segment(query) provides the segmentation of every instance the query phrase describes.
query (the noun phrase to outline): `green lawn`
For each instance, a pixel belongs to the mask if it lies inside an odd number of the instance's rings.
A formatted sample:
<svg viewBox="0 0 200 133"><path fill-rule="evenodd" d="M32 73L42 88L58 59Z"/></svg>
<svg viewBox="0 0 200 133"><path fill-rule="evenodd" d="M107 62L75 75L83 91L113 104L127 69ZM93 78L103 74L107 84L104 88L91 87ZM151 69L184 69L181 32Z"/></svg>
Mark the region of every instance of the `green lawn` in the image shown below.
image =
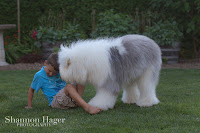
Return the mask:
<svg viewBox="0 0 200 133"><path fill-rule="evenodd" d="M155 106L146 108L141 108L134 105L123 104L121 100L121 94L119 96L114 109L102 112L97 115L90 115L80 108L65 110L53 109L48 107L48 103L41 91L34 94L33 104L33 108L28 110L24 108L27 104L27 93L33 77L36 71L0 71L0 132L39 132L43 133L48 132L78 132L76 133L85 132L98 132L102 133L119 132L134 132L143 133L150 132L154 133L158 132L169 133L173 132L188 133L188 132L195 133L200 132L200 69L163 69L161 72L159 84L157 88L157 95L161 103ZM54 125L46 126L37 126L21 127L15 123L8 123L7 117L11 122L11 115L16 121L20 118L26 118L30 120L37 119L42 123L42 116L47 116L55 120L57 118L65 119L63 123L58 123ZM95 95L95 91L92 86L88 85L83 96L86 101L88 101Z"/></svg>

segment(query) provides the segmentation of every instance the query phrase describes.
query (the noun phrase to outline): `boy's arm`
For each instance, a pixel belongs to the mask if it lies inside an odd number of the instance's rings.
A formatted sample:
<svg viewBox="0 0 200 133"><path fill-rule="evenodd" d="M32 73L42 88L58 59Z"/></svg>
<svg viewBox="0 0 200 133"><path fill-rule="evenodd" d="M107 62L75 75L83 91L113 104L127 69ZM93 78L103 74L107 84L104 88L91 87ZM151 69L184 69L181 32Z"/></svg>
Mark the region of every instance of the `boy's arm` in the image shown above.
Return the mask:
<svg viewBox="0 0 200 133"><path fill-rule="evenodd" d="M85 86L81 85L77 85L77 90L79 95L82 96L83 92L84 92Z"/></svg>
<svg viewBox="0 0 200 133"><path fill-rule="evenodd" d="M34 91L35 90L30 87L29 89L28 96L28 106L24 107L26 108L29 109L27 108L32 108L32 102Z"/></svg>

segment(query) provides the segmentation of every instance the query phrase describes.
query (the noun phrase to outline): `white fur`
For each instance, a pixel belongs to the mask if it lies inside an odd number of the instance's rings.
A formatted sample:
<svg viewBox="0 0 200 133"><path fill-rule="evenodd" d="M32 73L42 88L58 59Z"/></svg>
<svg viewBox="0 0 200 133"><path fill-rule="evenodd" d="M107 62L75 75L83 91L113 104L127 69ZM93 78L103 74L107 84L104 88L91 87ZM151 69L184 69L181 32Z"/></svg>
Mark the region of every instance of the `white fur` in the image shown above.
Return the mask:
<svg viewBox="0 0 200 133"><path fill-rule="evenodd" d="M61 50L59 53L60 72L61 76L65 81L76 82L82 84L86 84L84 83L88 82L92 84L96 87L100 86L104 82L105 78L103 77L107 77L110 72L111 72L110 67L110 63L108 58L109 54L108 50L109 50L110 46L109 42L105 40L96 40L91 42L89 41L83 41L78 42L78 45L74 45L70 48L65 47L61 46ZM71 59L71 64L67 69L67 60ZM119 44L119 40L117 43ZM100 79L104 79L104 80L100 80Z"/></svg>
<svg viewBox="0 0 200 133"><path fill-rule="evenodd" d="M155 83L154 84L152 80L151 82L151 77L150 79L152 72L151 74L150 67L141 77L138 82L138 85L140 89L140 96L138 100L136 102L137 105L141 107L145 107L154 105L159 103L159 101L156 96L155 89L156 88Z"/></svg>
<svg viewBox="0 0 200 133"><path fill-rule="evenodd" d="M104 110L106 110L110 108L111 109L113 109L114 106L116 101L117 95L115 95L109 92L102 88L99 90L97 90L95 97L90 100L88 104L90 104L90 105L98 107Z"/></svg>
<svg viewBox="0 0 200 133"><path fill-rule="evenodd" d="M60 73L63 80L73 82L84 85L88 82L94 86L96 90L96 95L90 100L89 104L100 108L104 110L111 109L114 107L118 94L115 94L108 90L102 87L106 81L108 76L112 76L111 66L110 59L110 55L109 51L111 47L116 46L119 51L119 55L123 55L127 53L126 49L121 45L122 38L118 38L114 39L103 39L80 41L73 44L69 48L61 46L61 50L59 51L59 55ZM160 102L156 97L155 88L156 90L156 83L150 79L153 73L151 66L150 67L144 73L142 69L135 74L138 78L137 80L135 79L128 84L121 85L123 89L123 93L122 100L123 102L128 104L135 103L139 106L151 106ZM135 40L145 40L146 42L150 41L152 43L154 42L147 37L135 35ZM159 64L161 66L161 60ZM142 75L139 73L143 73ZM141 64L144 65L146 64Z"/></svg>
<svg viewBox="0 0 200 133"><path fill-rule="evenodd" d="M122 87L124 88L123 92L122 99L123 102L128 104L132 104L136 103L136 102L140 95L140 92L139 91L136 83L134 83L131 85L126 87Z"/></svg>

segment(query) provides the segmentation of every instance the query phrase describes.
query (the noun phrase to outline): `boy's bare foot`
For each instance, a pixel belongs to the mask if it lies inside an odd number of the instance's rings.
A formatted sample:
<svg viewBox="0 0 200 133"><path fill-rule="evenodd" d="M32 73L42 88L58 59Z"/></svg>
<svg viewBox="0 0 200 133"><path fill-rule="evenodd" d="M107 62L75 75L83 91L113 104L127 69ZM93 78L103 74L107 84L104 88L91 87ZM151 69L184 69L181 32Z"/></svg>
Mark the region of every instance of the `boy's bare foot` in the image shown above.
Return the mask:
<svg viewBox="0 0 200 133"><path fill-rule="evenodd" d="M94 107L90 105L89 104L86 110L88 113L92 114L96 114L100 112L102 110L100 108Z"/></svg>

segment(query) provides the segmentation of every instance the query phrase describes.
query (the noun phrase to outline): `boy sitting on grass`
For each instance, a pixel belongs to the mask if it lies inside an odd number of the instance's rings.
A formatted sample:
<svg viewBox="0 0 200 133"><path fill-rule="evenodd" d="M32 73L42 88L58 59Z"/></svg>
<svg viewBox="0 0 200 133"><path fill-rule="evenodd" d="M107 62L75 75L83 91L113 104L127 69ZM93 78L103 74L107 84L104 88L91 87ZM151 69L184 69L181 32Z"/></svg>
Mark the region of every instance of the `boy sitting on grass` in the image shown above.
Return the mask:
<svg viewBox="0 0 200 133"><path fill-rule="evenodd" d="M78 105L84 108L84 110L91 114L95 114L99 113L101 109L99 108L94 107L88 104L82 99L82 95L85 87L81 85L67 84L60 78L59 69L59 65L57 61L58 59L58 55L54 53L49 56L47 60L45 60L44 65L41 69L41 70L36 73L34 77L30 89L29 87L28 98L28 106L24 107L26 108L32 108L32 102L34 91L38 92L40 88L41 88L44 94L47 98L49 102L49 106L53 108L67 109L71 107L77 107Z"/></svg>

